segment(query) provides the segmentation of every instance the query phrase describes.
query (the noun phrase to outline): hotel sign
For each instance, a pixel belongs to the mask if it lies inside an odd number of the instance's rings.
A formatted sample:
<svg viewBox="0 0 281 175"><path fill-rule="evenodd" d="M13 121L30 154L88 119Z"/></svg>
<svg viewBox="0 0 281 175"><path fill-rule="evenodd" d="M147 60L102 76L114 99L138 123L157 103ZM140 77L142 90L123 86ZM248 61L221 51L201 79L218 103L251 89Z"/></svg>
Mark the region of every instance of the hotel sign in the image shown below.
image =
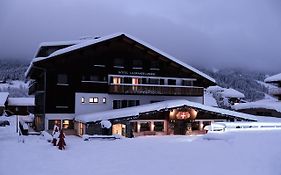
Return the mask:
<svg viewBox="0 0 281 175"><path fill-rule="evenodd" d="M118 74L128 75L132 75L147 76L154 76L157 74L150 72L141 72L131 71L133 72L129 71L118 71Z"/></svg>

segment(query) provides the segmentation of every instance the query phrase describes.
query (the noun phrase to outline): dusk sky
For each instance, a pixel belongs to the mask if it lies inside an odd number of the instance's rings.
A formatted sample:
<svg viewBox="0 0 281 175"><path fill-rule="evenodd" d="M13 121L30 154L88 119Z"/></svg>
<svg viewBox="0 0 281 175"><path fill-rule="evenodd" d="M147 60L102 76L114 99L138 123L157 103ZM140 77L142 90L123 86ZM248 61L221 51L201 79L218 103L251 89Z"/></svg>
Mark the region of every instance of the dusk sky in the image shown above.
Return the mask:
<svg viewBox="0 0 281 175"><path fill-rule="evenodd" d="M259 70L271 70L281 72L281 0L183 0L171 1L157 0L153 1L107 0L100 1L88 0L50 0L46 1L38 0L0 0L0 59L9 58L17 58L31 60L40 43L46 41L75 40L85 36L102 36L120 32L128 33L191 65L199 65L219 68L224 67L244 67Z"/></svg>

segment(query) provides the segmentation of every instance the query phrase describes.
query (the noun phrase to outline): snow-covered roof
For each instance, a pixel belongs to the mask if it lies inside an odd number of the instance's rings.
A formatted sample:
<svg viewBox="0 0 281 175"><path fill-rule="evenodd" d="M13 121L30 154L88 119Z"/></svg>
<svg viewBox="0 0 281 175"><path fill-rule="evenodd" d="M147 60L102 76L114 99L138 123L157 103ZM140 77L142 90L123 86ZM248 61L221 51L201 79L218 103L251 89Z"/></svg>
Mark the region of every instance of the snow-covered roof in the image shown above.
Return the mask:
<svg viewBox="0 0 281 175"><path fill-rule="evenodd" d="M44 42L40 43L39 47L55 46L73 45L78 44L86 41L84 40L70 40L68 41L58 41Z"/></svg>
<svg viewBox="0 0 281 175"><path fill-rule="evenodd" d="M147 47L164 56L177 63L194 72L198 74L215 83L216 81L212 78L204 73L189 65L160 50L143 41L132 36L128 34L122 33L118 33L114 34L98 38L94 39L84 40L86 41L61 49L60 49L54 52L48 56L43 58L34 58L31 64L39 61L57 56L63 54L82 48L99 43L113 38L118 37L122 35L126 36L131 39ZM30 67L25 74L26 75L28 75L29 70L30 72Z"/></svg>
<svg viewBox="0 0 281 175"><path fill-rule="evenodd" d="M264 80L265 82L269 83L270 82L274 82L281 81L281 73L274 75L269 77Z"/></svg>
<svg viewBox="0 0 281 175"><path fill-rule="evenodd" d="M243 103L237 104L232 106L233 109L236 110L251 109L255 109L259 108L266 109L274 110L281 113L281 102L276 100L268 99L264 100L261 100L253 102Z"/></svg>
<svg viewBox="0 0 281 175"><path fill-rule="evenodd" d="M4 107L5 106L5 102L6 102L9 95L9 93L7 92L0 92L0 107Z"/></svg>
<svg viewBox="0 0 281 175"><path fill-rule="evenodd" d="M205 90L210 93L214 93L220 91L222 91L226 88L221 87L216 85L217 86L210 86Z"/></svg>
<svg viewBox="0 0 281 175"><path fill-rule="evenodd" d="M105 120L120 118L135 116L137 116L141 114L150 112L181 107L186 106L191 107L202 110L230 116L247 119L251 120L260 121L275 120L275 118L267 117L256 116L248 114L233 111L214 107L208 106L198 103L193 102L186 100L168 100L166 101L165 101L149 104L142 105L133 107L129 107L120 109L117 109L100 112L85 114L77 115L75 118L76 121L79 121L85 123L90 122L94 122L98 121Z"/></svg>
<svg viewBox="0 0 281 175"><path fill-rule="evenodd" d="M234 89L230 88L228 89L224 89L222 93L221 91L222 96L223 96L227 98L245 98L244 94Z"/></svg>
<svg viewBox="0 0 281 175"><path fill-rule="evenodd" d="M204 105L216 107L218 107L217 101L216 100L211 93L205 93L204 96Z"/></svg>
<svg viewBox="0 0 281 175"><path fill-rule="evenodd" d="M11 106L35 106L35 99L30 97L20 97L18 98L8 98L8 105Z"/></svg>

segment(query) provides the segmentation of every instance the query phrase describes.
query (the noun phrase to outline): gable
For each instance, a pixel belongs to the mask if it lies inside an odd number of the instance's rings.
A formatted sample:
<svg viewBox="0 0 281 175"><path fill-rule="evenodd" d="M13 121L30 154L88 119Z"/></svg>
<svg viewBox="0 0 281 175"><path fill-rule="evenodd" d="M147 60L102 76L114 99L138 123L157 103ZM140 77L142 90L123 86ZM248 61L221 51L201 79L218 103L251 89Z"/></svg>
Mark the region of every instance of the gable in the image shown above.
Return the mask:
<svg viewBox="0 0 281 175"><path fill-rule="evenodd" d="M37 64L43 67L49 62L53 60L59 60L64 63L69 61L70 63L72 58L77 62L77 57L79 57L80 65L83 62L82 59L87 56L88 57L102 60L106 57L112 57L112 55L117 59L118 57L132 61L138 62L138 60L143 59L149 59L153 65L153 62L159 62L161 64L166 66L165 70L168 69L172 72L176 73L181 72L181 73L191 75L192 77L202 81L203 86L206 87L215 84L215 80L207 75L192 67L159 50L140 40L126 34L116 34L111 36L103 37L98 39L90 40L62 49L58 50L51 54L47 57L41 58L36 58L33 60L33 64ZM126 45L123 47L117 47L119 42L119 46ZM111 46L115 44L115 47L111 47ZM98 57L97 55L103 55Z"/></svg>

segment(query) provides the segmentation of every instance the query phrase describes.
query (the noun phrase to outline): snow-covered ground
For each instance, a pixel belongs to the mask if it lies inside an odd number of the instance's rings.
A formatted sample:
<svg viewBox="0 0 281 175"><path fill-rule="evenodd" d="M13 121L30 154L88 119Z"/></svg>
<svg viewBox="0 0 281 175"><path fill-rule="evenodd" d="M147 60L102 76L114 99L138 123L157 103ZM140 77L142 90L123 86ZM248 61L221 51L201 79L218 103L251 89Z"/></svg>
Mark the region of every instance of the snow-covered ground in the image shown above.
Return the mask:
<svg viewBox="0 0 281 175"><path fill-rule="evenodd" d="M106 140L99 140L83 141L83 139L75 136L66 136L66 150L61 151L54 147L41 136L28 136L24 137L24 143L18 141L18 137L15 133L14 125L7 127L0 127L0 174L3 175L42 175L61 174L74 175L81 174L86 175L95 174L99 175L108 174L138 175L151 174L163 175L200 174L233 175L241 174L246 175L252 174L259 175L281 175L281 132L274 131L262 132L233 133L230 137L224 137L220 140L208 140L201 136L162 136L140 137L132 139Z"/></svg>

